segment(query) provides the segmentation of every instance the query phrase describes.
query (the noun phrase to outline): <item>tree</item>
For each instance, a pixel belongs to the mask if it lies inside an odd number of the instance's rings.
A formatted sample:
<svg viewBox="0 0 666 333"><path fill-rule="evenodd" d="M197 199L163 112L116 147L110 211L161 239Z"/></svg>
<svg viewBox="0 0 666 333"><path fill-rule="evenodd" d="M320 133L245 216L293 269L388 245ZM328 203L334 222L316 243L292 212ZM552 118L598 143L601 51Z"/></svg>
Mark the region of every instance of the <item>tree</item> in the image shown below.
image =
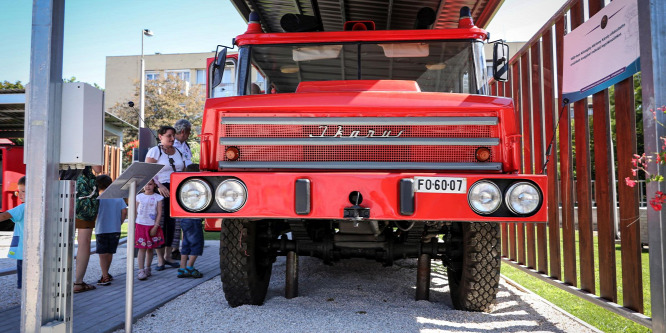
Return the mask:
<svg viewBox="0 0 666 333"><path fill-rule="evenodd" d="M25 89L23 84L22 84L20 80L13 83L10 82L5 80L6 81L0 82L0 89Z"/></svg>
<svg viewBox="0 0 666 333"><path fill-rule="evenodd" d="M160 126L167 125L173 126L178 119L188 119L193 125L190 141L198 142L198 131L201 125L203 111L205 99L204 87L199 85L191 85L173 74L166 78L146 81L145 91L144 124L155 132ZM137 102L132 108L126 102L122 103L118 102L108 111L138 128L139 122L139 106ZM123 144L126 148L129 143L137 139L137 130L125 130ZM138 101L140 90L139 82L135 82L135 94L126 97L125 101Z"/></svg>

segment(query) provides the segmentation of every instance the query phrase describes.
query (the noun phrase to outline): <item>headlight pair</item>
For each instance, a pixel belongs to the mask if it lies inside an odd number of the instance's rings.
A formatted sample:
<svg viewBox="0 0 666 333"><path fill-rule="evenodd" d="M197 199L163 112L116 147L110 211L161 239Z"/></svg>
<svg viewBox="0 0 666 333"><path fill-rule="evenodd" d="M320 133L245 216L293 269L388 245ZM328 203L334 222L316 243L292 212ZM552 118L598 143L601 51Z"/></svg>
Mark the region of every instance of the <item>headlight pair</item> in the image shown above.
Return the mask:
<svg viewBox="0 0 666 333"><path fill-rule="evenodd" d="M192 178L182 183L179 189L178 198L182 206L186 209L193 212L200 212L208 208L212 202L213 194L211 187L205 180L197 178ZM243 207L247 199L247 188L239 179L226 179L219 184L215 191L215 200L218 206L225 211L229 212L233 212L237 211Z"/></svg>
<svg viewBox="0 0 666 333"><path fill-rule="evenodd" d="M504 198L507 206L512 213L519 215L525 215L534 213L541 203L541 194L537 187L531 183L527 182L516 182L510 186L505 193ZM492 214L500 208L502 203L502 193L499 187L493 181L483 180L477 182L471 186L468 192L468 201L470 206L476 213L484 215Z"/></svg>

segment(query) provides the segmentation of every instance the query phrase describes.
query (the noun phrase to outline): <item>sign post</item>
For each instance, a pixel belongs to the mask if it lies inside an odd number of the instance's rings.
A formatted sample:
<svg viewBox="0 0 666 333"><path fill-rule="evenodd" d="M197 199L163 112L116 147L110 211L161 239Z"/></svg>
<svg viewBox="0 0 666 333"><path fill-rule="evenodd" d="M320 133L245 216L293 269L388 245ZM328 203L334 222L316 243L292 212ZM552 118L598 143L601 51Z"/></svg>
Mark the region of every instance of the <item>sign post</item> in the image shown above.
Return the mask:
<svg viewBox="0 0 666 333"><path fill-rule="evenodd" d="M135 162L108 187L99 197L99 199L122 198L128 198L128 212L129 220L127 238L127 261L126 284L126 303L125 332L132 333L133 309L134 255L136 207L136 194L137 188L142 188L163 168L163 164Z"/></svg>

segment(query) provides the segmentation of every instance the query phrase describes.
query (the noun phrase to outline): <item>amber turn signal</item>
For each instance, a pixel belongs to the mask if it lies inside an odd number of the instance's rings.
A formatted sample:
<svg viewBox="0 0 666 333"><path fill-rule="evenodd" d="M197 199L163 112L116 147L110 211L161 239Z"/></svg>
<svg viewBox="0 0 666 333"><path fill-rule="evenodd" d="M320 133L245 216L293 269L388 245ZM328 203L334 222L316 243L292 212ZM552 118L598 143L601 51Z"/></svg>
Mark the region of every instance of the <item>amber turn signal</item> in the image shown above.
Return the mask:
<svg viewBox="0 0 666 333"><path fill-rule="evenodd" d="M491 155L489 148L483 147L481 147L477 149L475 155L476 159L480 162L484 162L489 160Z"/></svg>
<svg viewBox="0 0 666 333"><path fill-rule="evenodd" d="M236 147L228 147L225 152L225 157L229 160L234 161L238 159L240 154L239 149Z"/></svg>

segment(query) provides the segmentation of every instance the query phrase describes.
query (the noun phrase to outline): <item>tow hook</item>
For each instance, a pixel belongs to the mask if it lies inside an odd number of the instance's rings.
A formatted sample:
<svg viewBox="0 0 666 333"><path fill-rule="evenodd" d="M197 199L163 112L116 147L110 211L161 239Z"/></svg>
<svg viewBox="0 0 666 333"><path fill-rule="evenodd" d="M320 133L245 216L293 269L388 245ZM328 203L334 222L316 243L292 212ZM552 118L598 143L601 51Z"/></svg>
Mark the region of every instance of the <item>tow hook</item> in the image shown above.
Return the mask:
<svg viewBox="0 0 666 333"><path fill-rule="evenodd" d="M368 219L370 216L370 208L366 208L356 205L353 206L344 208L344 216L342 217L357 221L361 221L364 219Z"/></svg>
<svg viewBox="0 0 666 333"><path fill-rule="evenodd" d="M349 201L353 206L344 208L343 217L349 219L356 221L361 221L370 217L370 208L365 208L360 206L363 200L362 194L358 191L352 191L349 195Z"/></svg>

